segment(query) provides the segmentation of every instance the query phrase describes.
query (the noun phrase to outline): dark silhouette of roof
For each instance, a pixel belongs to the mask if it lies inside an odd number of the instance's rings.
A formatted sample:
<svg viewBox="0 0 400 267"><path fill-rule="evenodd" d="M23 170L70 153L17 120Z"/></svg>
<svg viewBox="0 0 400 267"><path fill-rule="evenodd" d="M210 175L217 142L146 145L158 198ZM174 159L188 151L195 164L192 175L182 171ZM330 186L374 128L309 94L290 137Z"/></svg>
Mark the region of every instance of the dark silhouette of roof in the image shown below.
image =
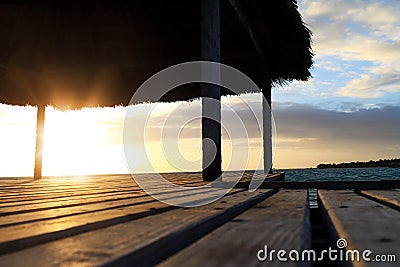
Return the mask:
<svg viewBox="0 0 400 267"><path fill-rule="evenodd" d="M200 0L145 0L141 1L69 0L56 0L54 1L28 1L22 4L0 4L0 102L12 104L49 104L74 107L91 106L110 106L118 104L127 104L138 86L156 72L171 65L188 61L201 60L200 51ZM276 83L294 80L307 80L310 76L309 68L312 64L311 33L303 23L294 0L221 0L221 62L239 69L260 84L270 80ZM166 101L191 99L200 96L199 85L189 85L174 90L161 99ZM228 94L229 90L223 89L222 94Z"/></svg>

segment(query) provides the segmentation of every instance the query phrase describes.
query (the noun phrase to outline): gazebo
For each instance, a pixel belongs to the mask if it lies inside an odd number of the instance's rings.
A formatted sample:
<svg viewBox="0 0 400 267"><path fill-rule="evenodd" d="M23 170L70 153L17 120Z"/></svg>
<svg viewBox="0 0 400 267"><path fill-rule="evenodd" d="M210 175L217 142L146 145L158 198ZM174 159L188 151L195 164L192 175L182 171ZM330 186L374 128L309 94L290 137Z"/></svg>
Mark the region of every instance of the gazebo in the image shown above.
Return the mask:
<svg viewBox="0 0 400 267"><path fill-rule="evenodd" d="M19 105L34 105L38 106L37 121L37 134L34 179L41 178L43 128L46 104L51 104L60 107L111 106L128 103L133 93L145 80L158 71L177 63L204 60L224 63L241 71L251 78L261 89L266 100L264 107L271 104L271 84L280 84L293 80L306 80L311 76L309 70L312 64L311 33L302 20L295 0L184 0L108 1L104 0L82 1L55 0L51 1L28 1L22 4L0 4L0 103ZM193 84L178 87L162 97L161 101L186 100L199 97L209 97L220 100L221 95L232 94L228 89L208 84ZM217 147L217 155L209 166L203 169L203 180L214 180L221 175L221 128L219 122L202 118L202 138L211 138ZM264 162L266 166L272 162L271 147L270 113L264 112ZM220 107L209 106L203 101L202 110L203 114L216 111L220 115ZM203 146L203 156L208 153Z"/></svg>

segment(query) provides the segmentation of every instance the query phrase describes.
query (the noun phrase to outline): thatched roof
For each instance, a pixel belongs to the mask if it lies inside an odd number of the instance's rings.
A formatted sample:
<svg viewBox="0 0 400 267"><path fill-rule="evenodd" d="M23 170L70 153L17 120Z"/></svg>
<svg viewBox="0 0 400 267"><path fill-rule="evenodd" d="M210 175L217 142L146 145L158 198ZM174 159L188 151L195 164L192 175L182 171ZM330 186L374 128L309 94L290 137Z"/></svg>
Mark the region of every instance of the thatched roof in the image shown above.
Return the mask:
<svg viewBox="0 0 400 267"><path fill-rule="evenodd" d="M14 104L51 104L76 107L82 106L127 104L135 90L144 81L156 72L171 65L188 61L200 60L200 0L179 0L107 1L103 0L81 1L54 0L56 1L29 1L25 4L0 4L0 102ZM312 62L312 54L310 50L310 33L303 23L297 10L296 1L280 0L221 0L221 62L237 68L262 85L268 79L277 82L288 80L306 80L310 75L308 70ZM199 86L193 85L189 88L177 88L162 100L177 100L188 99L200 96ZM230 93L224 89L223 94ZM270 76L266 73L269 68Z"/></svg>
<svg viewBox="0 0 400 267"><path fill-rule="evenodd" d="M268 53L268 58L270 62L271 79L275 82L280 83L284 81L301 80L306 80L311 76L309 69L312 64L311 32L306 26L302 20L301 16L297 9L296 0L276 1L255 0L257 1L247 1L246 10L248 13L257 14L254 18L253 23L254 27L260 35L265 53Z"/></svg>

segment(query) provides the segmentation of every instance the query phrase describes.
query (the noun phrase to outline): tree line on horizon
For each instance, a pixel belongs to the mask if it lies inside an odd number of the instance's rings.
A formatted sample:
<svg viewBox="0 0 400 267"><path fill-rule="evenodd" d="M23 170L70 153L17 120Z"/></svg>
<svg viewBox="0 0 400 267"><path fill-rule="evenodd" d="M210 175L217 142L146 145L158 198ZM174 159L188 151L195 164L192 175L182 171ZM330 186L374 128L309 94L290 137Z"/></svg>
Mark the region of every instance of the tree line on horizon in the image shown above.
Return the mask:
<svg viewBox="0 0 400 267"><path fill-rule="evenodd" d="M365 168L382 167L399 168L400 166L400 159L381 159L377 161L375 161L371 160L367 162L358 162L360 161L354 162L344 163L334 164L336 163L321 164L317 165L318 170L319 169L336 168Z"/></svg>

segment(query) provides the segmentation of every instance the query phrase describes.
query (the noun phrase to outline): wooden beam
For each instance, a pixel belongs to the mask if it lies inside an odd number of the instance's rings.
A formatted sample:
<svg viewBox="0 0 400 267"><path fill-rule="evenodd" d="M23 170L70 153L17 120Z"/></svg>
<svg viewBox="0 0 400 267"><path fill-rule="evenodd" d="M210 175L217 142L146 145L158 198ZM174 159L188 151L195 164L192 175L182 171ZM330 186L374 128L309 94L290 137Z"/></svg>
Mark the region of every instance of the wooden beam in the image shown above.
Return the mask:
<svg viewBox="0 0 400 267"><path fill-rule="evenodd" d="M201 84L202 106L202 175L204 181L210 181L215 180L221 176L222 172L221 166L222 162L221 147L221 105L220 101L221 97L221 91L220 86L209 84ZM220 25L219 0L202 0L201 5L201 59L207 61L220 62ZM220 74L220 69L207 69L202 71L211 75L219 80Z"/></svg>
<svg viewBox="0 0 400 267"><path fill-rule="evenodd" d="M396 189L400 189L400 180L390 180L368 181L361 181L356 181L267 181L262 183L259 188L266 189L309 189L311 188L320 189L345 190L343 189L368 190L381 190ZM238 182L235 187L238 188L248 188L250 182ZM219 187L224 187L224 181L215 185Z"/></svg>
<svg viewBox="0 0 400 267"><path fill-rule="evenodd" d="M45 105L38 105L37 110L37 117L36 138L35 158L34 173L34 179L40 179L42 176L42 166L43 136L44 131L45 109Z"/></svg>
<svg viewBox="0 0 400 267"><path fill-rule="evenodd" d="M272 173L272 156L273 158L272 151L272 124L271 101L271 83L269 79L265 84L265 86L262 90L262 94L263 122L263 151L264 169L264 173Z"/></svg>

